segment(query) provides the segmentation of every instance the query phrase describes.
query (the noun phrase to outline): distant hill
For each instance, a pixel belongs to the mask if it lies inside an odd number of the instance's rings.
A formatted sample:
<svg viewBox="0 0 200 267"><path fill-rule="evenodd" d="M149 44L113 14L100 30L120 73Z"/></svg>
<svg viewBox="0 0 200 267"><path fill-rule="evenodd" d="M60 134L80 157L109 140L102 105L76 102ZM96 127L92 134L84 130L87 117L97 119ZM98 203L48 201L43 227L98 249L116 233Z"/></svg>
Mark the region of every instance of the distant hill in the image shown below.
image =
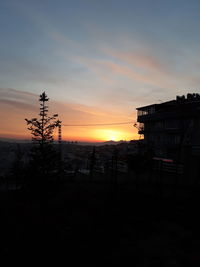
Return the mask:
<svg viewBox="0 0 200 267"><path fill-rule="evenodd" d="M91 146L96 146L113 145L117 145L122 143L126 143L130 141L126 141L122 140L118 141L108 140L110 141L98 142L80 142L78 141L77 143L64 141L64 143L69 144L67 143L76 145ZM8 143L6 142L13 143L30 143L31 141L32 140L22 139L6 138L0 137L0 142L4 142ZM56 141L55 143L57 143Z"/></svg>
<svg viewBox="0 0 200 267"><path fill-rule="evenodd" d="M32 140L21 139L7 138L0 137L0 142L4 142L15 143L30 143L31 141Z"/></svg>
<svg viewBox="0 0 200 267"><path fill-rule="evenodd" d="M111 140L110 141L100 142L80 142L76 143L79 145L90 146L97 146L112 145L116 145L122 143L127 143L127 141L122 141L124 140L119 141L115 141Z"/></svg>

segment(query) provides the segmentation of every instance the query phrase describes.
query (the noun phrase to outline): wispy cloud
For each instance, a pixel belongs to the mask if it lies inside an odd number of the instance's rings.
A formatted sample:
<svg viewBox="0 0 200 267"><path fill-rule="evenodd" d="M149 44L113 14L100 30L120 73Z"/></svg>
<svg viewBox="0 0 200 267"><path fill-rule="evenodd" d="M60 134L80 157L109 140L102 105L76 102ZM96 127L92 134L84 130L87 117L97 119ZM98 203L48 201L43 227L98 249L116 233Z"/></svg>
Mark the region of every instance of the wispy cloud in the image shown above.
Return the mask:
<svg viewBox="0 0 200 267"><path fill-rule="evenodd" d="M158 58L156 58L151 55L147 52L139 51L141 50L135 51L123 51L123 49L120 51L115 50L117 49L109 48L103 48L103 50L107 55L120 60L127 63L131 64L133 66L137 67L151 71L156 71L161 72L166 71L165 68L164 64L159 61Z"/></svg>

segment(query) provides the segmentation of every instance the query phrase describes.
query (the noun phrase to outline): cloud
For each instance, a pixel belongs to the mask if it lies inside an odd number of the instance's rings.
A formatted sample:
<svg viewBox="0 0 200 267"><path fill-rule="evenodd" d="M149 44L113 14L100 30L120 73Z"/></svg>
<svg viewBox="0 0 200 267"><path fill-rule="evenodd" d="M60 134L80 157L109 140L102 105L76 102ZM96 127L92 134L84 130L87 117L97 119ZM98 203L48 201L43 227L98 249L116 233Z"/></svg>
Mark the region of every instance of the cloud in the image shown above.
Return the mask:
<svg viewBox="0 0 200 267"><path fill-rule="evenodd" d="M86 66L91 69L90 70L94 72L103 80L107 82L108 81L110 85L115 85L119 82L119 78L125 78L129 80L129 87L131 83L132 82L138 83L143 85L145 85L144 84L161 88L173 88L172 84L168 81L167 76L167 75L161 72L159 73L148 72L144 70L139 70L133 65L129 65L125 64L122 62L117 62L111 59L103 60L83 59L82 57L82 62L86 64Z"/></svg>
<svg viewBox="0 0 200 267"><path fill-rule="evenodd" d="M152 71L165 72L166 70L165 66L156 58L146 52L140 51L141 50L137 51L119 51L112 48L104 48L103 50L107 55L120 60L127 63L133 65L131 66L139 67L145 69L149 70L147 71Z"/></svg>
<svg viewBox="0 0 200 267"><path fill-rule="evenodd" d="M10 107L24 110L34 110L35 112L35 106L33 105L28 104L14 100L2 99L0 99L0 104L3 105L12 106Z"/></svg>
<svg viewBox="0 0 200 267"><path fill-rule="evenodd" d="M131 51L130 48L125 50L121 49L118 49L110 47L102 47L102 51L106 54L109 59L103 62L99 62L105 64L112 72L117 74L122 75L142 84L151 85L161 88L169 88L173 87L173 80L169 80L169 76L172 74L169 72L169 68L166 60L165 62L157 56L158 57L154 56L154 52L150 54L150 49L141 48L137 47Z"/></svg>
<svg viewBox="0 0 200 267"><path fill-rule="evenodd" d="M30 97L36 97L37 95L33 93L19 90L11 88L0 88L0 98L5 97L10 97L26 99L30 99Z"/></svg>
<svg viewBox="0 0 200 267"><path fill-rule="evenodd" d="M24 110L28 110L32 111L36 110L36 105L34 104L34 100L39 97L37 95L29 92L26 92L10 88L0 88L0 101L1 105L8 106L12 109L15 108ZM2 111L2 108L1 109Z"/></svg>

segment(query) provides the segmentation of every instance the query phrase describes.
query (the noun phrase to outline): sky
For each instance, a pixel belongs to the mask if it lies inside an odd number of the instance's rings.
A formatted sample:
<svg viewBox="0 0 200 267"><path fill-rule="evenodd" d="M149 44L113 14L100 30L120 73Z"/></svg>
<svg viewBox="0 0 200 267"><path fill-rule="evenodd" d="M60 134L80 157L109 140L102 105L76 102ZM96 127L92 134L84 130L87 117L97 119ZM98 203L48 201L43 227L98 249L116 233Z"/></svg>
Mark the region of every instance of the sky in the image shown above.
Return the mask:
<svg viewBox="0 0 200 267"><path fill-rule="evenodd" d="M91 141L118 140L127 140L138 139L137 129L132 126L137 120L136 108L142 106L166 101L174 99L179 95L190 93L200 93L200 0L69 0L0 0L0 115L2 119L0 137L21 138L31 138L24 119L38 116L39 103L38 99L40 94L45 91L50 99L49 104L49 114L58 113L63 125L74 125L133 122L127 125L83 126L63 126L63 140Z"/></svg>

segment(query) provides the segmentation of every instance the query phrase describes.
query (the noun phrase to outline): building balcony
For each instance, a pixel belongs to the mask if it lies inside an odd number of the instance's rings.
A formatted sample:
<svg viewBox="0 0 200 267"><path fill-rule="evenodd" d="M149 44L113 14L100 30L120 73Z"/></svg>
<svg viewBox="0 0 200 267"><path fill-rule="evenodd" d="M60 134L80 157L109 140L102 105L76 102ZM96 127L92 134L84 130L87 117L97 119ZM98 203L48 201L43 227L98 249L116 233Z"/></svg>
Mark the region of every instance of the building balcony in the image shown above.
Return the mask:
<svg viewBox="0 0 200 267"><path fill-rule="evenodd" d="M138 129L138 134L140 134L140 135L145 133L144 129L140 129L139 131Z"/></svg>

